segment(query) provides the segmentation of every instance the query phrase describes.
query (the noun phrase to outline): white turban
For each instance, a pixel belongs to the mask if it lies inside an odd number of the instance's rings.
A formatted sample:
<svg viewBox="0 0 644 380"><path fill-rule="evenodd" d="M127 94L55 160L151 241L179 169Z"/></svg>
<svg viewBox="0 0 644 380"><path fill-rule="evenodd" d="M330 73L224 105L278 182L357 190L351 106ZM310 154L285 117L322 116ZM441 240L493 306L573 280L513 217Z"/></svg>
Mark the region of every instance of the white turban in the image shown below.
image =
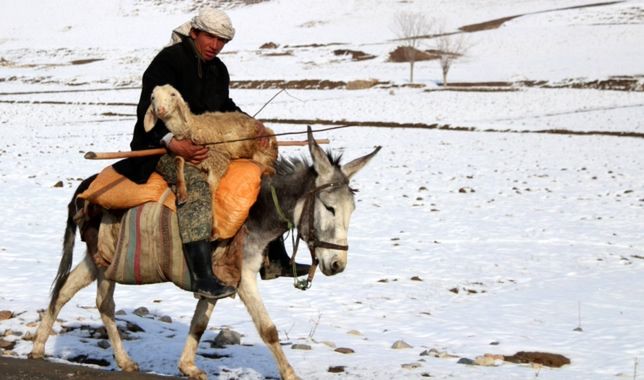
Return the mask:
<svg viewBox="0 0 644 380"><path fill-rule="evenodd" d="M207 32L221 38L231 41L235 34L235 30L229 17L226 13L218 9L210 8L205 8L200 10L198 14L189 21L185 23L173 30L171 44L180 42L180 35L187 36L191 28L193 28Z"/></svg>
<svg viewBox="0 0 644 380"><path fill-rule="evenodd" d="M218 9L210 8L203 8L191 21L193 27L196 29L202 30L224 39L228 40L232 40L235 34L235 30L230 19L226 13Z"/></svg>

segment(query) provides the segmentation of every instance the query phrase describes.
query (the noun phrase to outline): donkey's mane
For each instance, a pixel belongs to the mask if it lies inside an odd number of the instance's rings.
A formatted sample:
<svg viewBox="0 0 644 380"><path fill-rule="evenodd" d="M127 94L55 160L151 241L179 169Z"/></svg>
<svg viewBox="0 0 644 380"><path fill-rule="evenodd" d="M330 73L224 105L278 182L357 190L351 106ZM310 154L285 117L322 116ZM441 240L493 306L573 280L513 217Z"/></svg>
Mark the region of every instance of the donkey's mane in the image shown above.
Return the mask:
<svg viewBox="0 0 644 380"><path fill-rule="evenodd" d="M279 157L275 164L276 173L280 176L286 176L286 177L306 172L310 170L314 170L310 159L304 156L298 157ZM342 153L335 154L327 150L326 155L331 164L336 167L339 167L342 157Z"/></svg>
<svg viewBox="0 0 644 380"><path fill-rule="evenodd" d="M268 226L278 224L282 225L275 213L275 207L272 192L274 188L279 192L280 198L280 206L285 210L293 210L297 201L307 190L313 188L317 174L310 159L302 157L279 157L275 164L276 174L270 177L265 177L262 183L262 189L257 201L250 210L251 219L255 219L259 223L263 225L262 229L269 230ZM341 154L333 154L330 152L326 152L327 157L333 166L340 167ZM272 214L274 218L267 217Z"/></svg>

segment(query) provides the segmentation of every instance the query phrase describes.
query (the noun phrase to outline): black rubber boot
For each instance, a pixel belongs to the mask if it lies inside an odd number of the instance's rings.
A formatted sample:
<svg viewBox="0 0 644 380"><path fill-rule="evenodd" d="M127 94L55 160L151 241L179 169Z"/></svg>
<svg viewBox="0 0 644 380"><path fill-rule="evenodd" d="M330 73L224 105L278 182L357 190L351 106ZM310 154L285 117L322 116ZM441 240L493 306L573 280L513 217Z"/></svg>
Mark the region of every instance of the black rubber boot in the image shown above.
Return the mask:
<svg viewBox="0 0 644 380"><path fill-rule="evenodd" d="M267 247L267 253L262 267L260 270L260 275L263 280L268 280L280 277L294 277L293 269L290 258L287 253L282 238L277 238L269 243ZM307 275L311 265L296 263L296 277Z"/></svg>
<svg viewBox="0 0 644 380"><path fill-rule="evenodd" d="M204 297L217 299L227 297L235 293L236 289L220 282L214 275L212 271L212 250L210 242L206 240L202 240L183 244L184 256L191 276L193 292Z"/></svg>

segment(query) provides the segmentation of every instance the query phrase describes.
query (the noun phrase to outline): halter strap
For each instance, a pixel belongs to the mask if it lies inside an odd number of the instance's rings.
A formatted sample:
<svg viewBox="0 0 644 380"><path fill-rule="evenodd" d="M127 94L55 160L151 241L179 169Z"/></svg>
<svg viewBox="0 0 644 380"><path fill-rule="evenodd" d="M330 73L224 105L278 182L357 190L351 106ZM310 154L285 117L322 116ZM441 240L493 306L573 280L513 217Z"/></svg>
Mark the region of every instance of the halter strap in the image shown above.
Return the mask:
<svg viewBox="0 0 644 380"><path fill-rule="evenodd" d="M306 241L302 236L301 232L302 230L301 226L303 218L301 216L297 226L298 231L297 238L292 234L292 240L293 252L291 260L294 277L294 287L304 291L310 288L319 262L316 253L316 248L321 248L348 251L348 245L341 245L319 240L315 231L314 215L315 216L314 198L320 191L337 186L344 185L348 185L347 181L341 182L332 182L321 185L307 192L301 213L308 212L308 232ZM312 261L307 278L303 280L298 280L296 276L296 264L295 259L299 246L299 240L305 241L311 254ZM289 231L293 230L294 226L293 222L286 216L280 205L275 188L271 184L271 194L276 210L281 221L287 223Z"/></svg>

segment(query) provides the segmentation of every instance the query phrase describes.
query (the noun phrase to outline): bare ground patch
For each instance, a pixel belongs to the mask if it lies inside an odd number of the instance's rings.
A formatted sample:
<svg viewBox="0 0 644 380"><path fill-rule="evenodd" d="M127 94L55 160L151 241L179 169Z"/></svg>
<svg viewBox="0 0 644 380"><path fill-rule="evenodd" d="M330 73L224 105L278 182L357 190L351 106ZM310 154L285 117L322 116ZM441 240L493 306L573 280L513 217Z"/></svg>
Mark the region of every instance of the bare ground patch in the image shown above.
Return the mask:
<svg viewBox="0 0 644 380"><path fill-rule="evenodd" d="M376 121L358 121L336 120L312 119L261 119L266 123L292 124L299 125L321 125L332 126L324 130L358 127L408 128L431 129L448 131L463 132L496 133L529 134L550 134L580 136L602 136L621 137L644 138L644 133L635 132L613 131L577 131L561 129L531 130L489 129L482 129L470 126L459 126L447 124L407 123Z"/></svg>
<svg viewBox="0 0 644 380"><path fill-rule="evenodd" d="M506 22L519 17L530 15L574 9L578 9L611 5L624 2L623 0L618 1L604 2L574 6L539 11L516 15L508 16L483 22L463 26L459 28L460 31L469 33L474 32L496 29L503 25Z"/></svg>
<svg viewBox="0 0 644 380"><path fill-rule="evenodd" d="M644 91L644 76L612 76L605 79L586 80L584 79L568 79L556 82L533 80L516 81L512 82L507 81L487 82L451 82L448 87L442 88L440 90L463 91L511 91L523 87L549 88L552 89L566 88L579 89L590 89L620 91L631 91L640 92ZM434 91L434 89L429 89L425 91Z"/></svg>

